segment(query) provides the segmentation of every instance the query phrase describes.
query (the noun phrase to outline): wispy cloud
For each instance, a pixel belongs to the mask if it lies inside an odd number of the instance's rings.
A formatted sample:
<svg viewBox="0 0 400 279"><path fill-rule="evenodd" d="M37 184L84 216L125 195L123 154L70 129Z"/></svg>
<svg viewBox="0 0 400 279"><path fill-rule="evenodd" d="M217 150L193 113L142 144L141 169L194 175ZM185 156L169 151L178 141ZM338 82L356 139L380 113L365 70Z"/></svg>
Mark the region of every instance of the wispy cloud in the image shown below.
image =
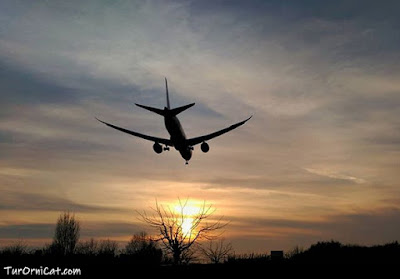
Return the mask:
<svg viewBox="0 0 400 279"><path fill-rule="evenodd" d="M345 180L359 184L362 184L367 182L363 179L340 173L325 169L321 169L305 168L306 171L310 173L315 174L322 176L324 176L335 179L341 180Z"/></svg>
<svg viewBox="0 0 400 279"><path fill-rule="evenodd" d="M85 239L93 237L98 238L102 238L121 239L121 237L127 242L133 234L140 232L143 228L142 226L132 223L104 223L98 222L95 224L80 222L81 227L81 231L80 235L81 239ZM43 224L28 224L10 225L0 226L0 238L7 239L27 239L32 238L36 240L41 238L45 242L51 242L56 225L55 223Z"/></svg>
<svg viewBox="0 0 400 279"><path fill-rule="evenodd" d="M306 247L318 241L323 241L328 239L332 239L346 243L365 245L370 245L387 243L396 240L400 229L399 222L400 215L398 208L382 208L372 211L361 211L357 213L340 214L336 215L328 215L324 218L319 220L302 220L271 218L239 218L231 217L232 220L231 225L238 230L245 230L248 234L234 235L235 243L245 242L250 243L257 243L263 240L264 242L262 247L268 247L271 249L282 247L282 243L290 243L293 236L298 242L293 242L293 246L298 245Z"/></svg>
<svg viewBox="0 0 400 279"><path fill-rule="evenodd" d="M117 212L122 213L127 211L126 209L107 206L100 206L76 203L76 202L60 197L53 195L40 194L23 192L15 192L3 190L2 195L0 199L0 210L10 210L27 211L25 210L33 211L54 211L58 212L69 211L78 213L95 212Z"/></svg>

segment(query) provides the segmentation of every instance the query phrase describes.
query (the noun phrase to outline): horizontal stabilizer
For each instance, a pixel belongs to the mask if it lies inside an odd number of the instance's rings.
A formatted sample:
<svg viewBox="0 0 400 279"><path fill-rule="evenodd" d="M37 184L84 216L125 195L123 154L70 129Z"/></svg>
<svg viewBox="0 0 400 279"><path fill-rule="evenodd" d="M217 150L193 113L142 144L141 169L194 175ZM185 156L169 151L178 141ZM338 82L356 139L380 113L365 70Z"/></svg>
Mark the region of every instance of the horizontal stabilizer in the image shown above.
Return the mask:
<svg viewBox="0 0 400 279"><path fill-rule="evenodd" d="M172 109L165 108L164 110L152 107L136 104L137 106L145 109L163 116L175 116L180 113L191 107L195 105L195 103L193 103L184 106Z"/></svg>
<svg viewBox="0 0 400 279"><path fill-rule="evenodd" d="M195 103L191 103L193 104L190 104L176 108L170 110L169 113L171 115L175 116L180 113L191 107L195 105Z"/></svg>
<svg viewBox="0 0 400 279"><path fill-rule="evenodd" d="M142 105L135 103L136 106L137 104L137 106L150 111L158 114L164 116L165 114L165 110L160 109L147 106Z"/></svg>

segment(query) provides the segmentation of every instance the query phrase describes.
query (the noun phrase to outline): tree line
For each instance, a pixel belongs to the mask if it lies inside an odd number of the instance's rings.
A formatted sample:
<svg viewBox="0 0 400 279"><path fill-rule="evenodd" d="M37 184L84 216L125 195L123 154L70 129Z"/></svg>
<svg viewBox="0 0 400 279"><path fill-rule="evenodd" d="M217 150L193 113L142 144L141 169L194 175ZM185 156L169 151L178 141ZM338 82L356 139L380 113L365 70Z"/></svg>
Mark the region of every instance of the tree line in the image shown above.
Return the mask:
<svg viewBox="0 0 400 279"><path fill-rule="evenodd" d="M85 241L79 241L81 226L75 215L68 212L61 213L57 221L52 242L43 248L31 251L22 243L2 248L0 256L7 257L26 255L63 257L69 259L78 257L118 258L137 263L154 265L167 264L180 265L192 263L201 259L215 263L219 263L225 260L232 248L230 243L225 244L224 240L220 238L221 234L220 230L226 226L228 222L223 222L221 218L213 221L211 217L214 213L212 206L205 203L198 208L198 212L188 215L186 211L188 200L184 201L179 200L178 211L158 204L149 212L138 212L141 220L157 232L151 236L144 232L135 233L123 249L119 249L117 242L109 239L105 240L97 240L93 238Z"/></svg>
<svg viewBox="0 0 400 279"><path fill-rule="evenodd" d="M235 254L231 244L224 241L219 232L226 224L219 219L212 221L208 220L213 213L210 206L203 205L199 213L191 217L190 227L183 228L184 215L183 211L177 214L172 211L157 204L153 210L152 214L140 213L141 219L159 232L152 236L143 231L135 234L121 250L115 240L97 240L93 238L85 241L79 241L81 225L72 213L65 212L60 215L57 221L52 242L44 247L37 249L29 249L23 242L0 248L0 263L20 263L24 260L35 263L44 264L40 260L44 259L53 263L77 263L90 266L90 265L107 264L129 266L151 265L156 266L180 266L195 263L206 263L221 264L228 267L237 266L262 266L272 264L328 264L333 263L356 264L400 264L400 244L396 241L388 244L371 246L345 245L333 240L313 244L307 249L296 247L277 258L267 254ZM182 203L181 209L187 204Z"/></svg>

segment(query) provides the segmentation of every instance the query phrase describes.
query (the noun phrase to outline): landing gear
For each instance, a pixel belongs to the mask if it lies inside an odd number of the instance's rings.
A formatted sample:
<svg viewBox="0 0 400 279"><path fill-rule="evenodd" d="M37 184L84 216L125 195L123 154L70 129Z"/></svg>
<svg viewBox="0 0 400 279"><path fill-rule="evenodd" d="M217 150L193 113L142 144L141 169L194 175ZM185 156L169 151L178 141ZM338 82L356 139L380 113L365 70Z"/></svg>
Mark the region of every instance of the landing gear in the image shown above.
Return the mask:
<svg viewBox="0 0 400 279"><path fill-rule="evenodd" d="M171 149L167 146L166 145L163 149L165 150L163 151L169 151Z"/></svg>
<svg viewBox="0 0 400 279"><path fill-rule="evenodd" d="M188 161L186 161L185 165L188 165Z"/></svg>

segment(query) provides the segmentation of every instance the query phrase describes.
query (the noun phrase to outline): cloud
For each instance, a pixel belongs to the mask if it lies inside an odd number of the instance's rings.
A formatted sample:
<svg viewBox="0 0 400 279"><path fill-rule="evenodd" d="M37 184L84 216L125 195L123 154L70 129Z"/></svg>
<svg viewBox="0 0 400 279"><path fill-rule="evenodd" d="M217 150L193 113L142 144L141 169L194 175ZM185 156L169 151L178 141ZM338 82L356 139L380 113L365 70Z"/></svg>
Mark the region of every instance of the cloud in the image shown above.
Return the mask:
<svg viewBox="0 0 400 279"><path fill-rule="evenodd" d="M96 237L103 238L112 238L125 237L127 241L133 234L146 230L146 227L140 224L135 223L121 222L120 223L114 222L110 222L108 223L98 223L86 224L82 223L82 237L87 238L91 237L96 238Z"/></svg>
<svg viewBox="0 0 400 279"><path fill-rule="evenodd" d="M325 216L320 220L304 220L260 218L241 218L229 217L233 220L229 225L235 227L242 229L246 228L246 234L236 235L232 236L235 242L240 242L238 238L246 239L247 245L253 245L257 242L264 249L273 247L282 249L282 246L278 247L274 242L289 244L294 237L298 242L291 244L306 247L318 241L325 241L331 239L351 244L368 245L383 244L397 240L397 236L400 231L399 220L400 216L400 212L398 208L382 208L371 212L364 212Z"/></svg>
<svg viewBox="0 0 400 279"><path fill-rule="evenodd" d="M49 104L60 103L69 104L77 101L78 95L76 91L68 87L43 78L37 72L27 71L18 66L3 61L5 60L0 60L0 93L3 101L1 106L4 110L8 106L18 104L21 108L29 104L30 106L35 105L39 105L45 103L51 103ZM24 111L19 112L24 114Z"/></svg>
<svg viewBox="0 0 400 279"><path fill-rule="evenodd" d="M322 176L325 176L331 178L340 180L344 180L360 184L366 183L367 182L363 179L335 172L330 170L318 169L309 168L305 168L306 171L310 173L315 174Z"/></svg>
<svg viewBox="0 0 400 279"><path fill-rule="evenodd" d="M10 239L18 238L23 238L27 239L32 238L41 238L50 239L53 235L54 230L55 228L55 224L25 224L21 225L16 225L0 226L0 238L12 238Z"/></svg>
<svg viewBox="0 0 400 279"><path fill-rule="evenodd" d="M93 238L104 238L117 239L123 236L127 240L135 233L137 233L143 229L142 227L131 223L101 223L91 224L80 222L81 228L80 238L82 239ZM56 223L52 224L24 224L0 226L0 238L7 239L14 239L18 238L25 239L43 239L50 242L54 234Z"/></svg>
<svg viewBox="0 0 400 279"><path fill-rule="evenodd" d="M56 196L49 195L24 192L2 191L2 195L0 199L0 210L37 211L58 211L56 212L69 211L79 213L85 213L90 212L94 213L103 212L118 212L123 213L125 210L121 208L116 208L104 206L97 206L84 204L80 204L64 198ZM26 173L19 172L18 170L17 175L26 175Z"/></svg>

